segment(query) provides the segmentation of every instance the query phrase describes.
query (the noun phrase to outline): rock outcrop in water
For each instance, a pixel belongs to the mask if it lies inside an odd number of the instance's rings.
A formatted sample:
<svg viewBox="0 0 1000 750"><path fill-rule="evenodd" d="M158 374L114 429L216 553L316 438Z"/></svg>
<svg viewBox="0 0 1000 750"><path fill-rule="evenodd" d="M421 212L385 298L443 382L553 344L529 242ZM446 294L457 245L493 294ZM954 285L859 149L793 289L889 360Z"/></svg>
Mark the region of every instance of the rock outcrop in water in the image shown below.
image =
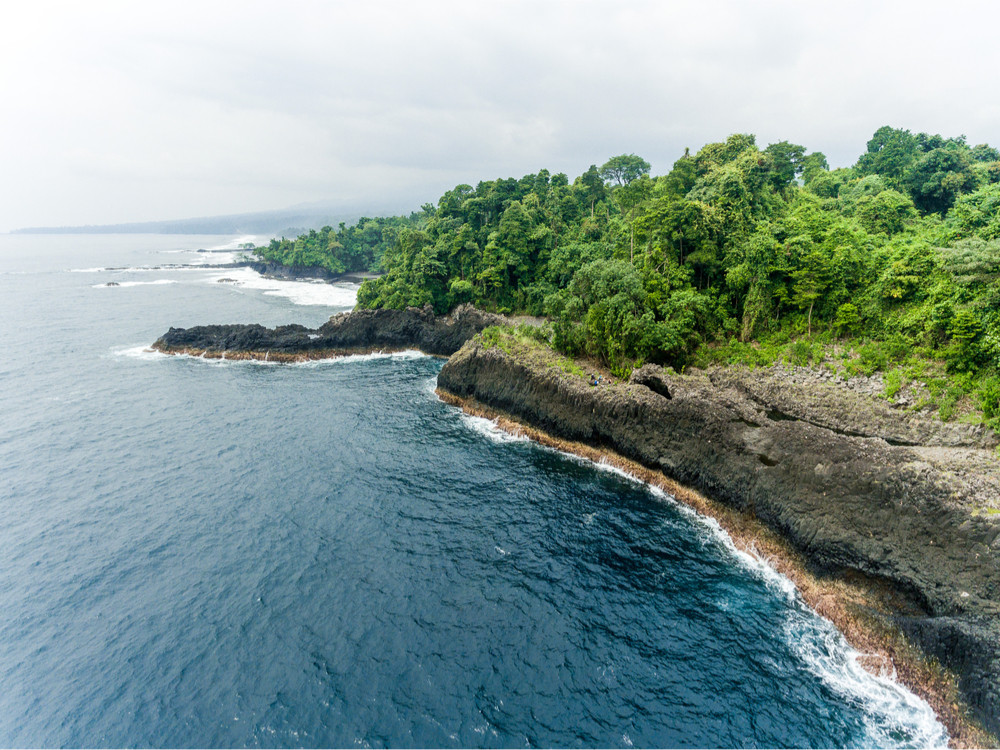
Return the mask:
<svg viewBox="0 0 1000 750"><path fill-rule="evenodd" d="M634 373L630 382L595 386L527 349L506 350L470 340L439 372L439 389L458 398L478 402L557 437L612 450L756 518L785 538L820 574L861 575L886 585L899 596L893 621L927 652L959 675L959 688L974 714L994 734L1000 733L1000 473L993 452L974 447L995 444L995 438L980 431L903 421L839 395L786 392L771 380L758 381L752 374L728 371L682 376L649 364Z"/></svg>
<svg viewBox="0 0 1000 750"><path fill-rule="evenodd" d="M403 310L360 310L335 316L315 330L299 325L290 325L269 329L258 324L198 326L186 329L172 328L152 345L154 349L168 353L232 359L255 359L273 361L297 361L364 352L418 349L428 354L446 356L453 354L468 340L487 326L505 323L505 319L467 305L455 309L450 315L437 316L429 305L422 309L410 308Z"/></svg>

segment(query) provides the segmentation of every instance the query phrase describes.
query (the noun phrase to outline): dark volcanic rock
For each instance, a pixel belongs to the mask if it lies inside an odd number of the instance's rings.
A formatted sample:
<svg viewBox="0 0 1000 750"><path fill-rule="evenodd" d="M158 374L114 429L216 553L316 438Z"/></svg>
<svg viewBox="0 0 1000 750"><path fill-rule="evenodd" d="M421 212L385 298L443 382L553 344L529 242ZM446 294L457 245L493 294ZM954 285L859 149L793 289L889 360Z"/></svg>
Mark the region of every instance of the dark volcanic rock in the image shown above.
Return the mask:
<svg viewBox="0 0 1000 750"><path fill-rule="evenodd" d="M467 305L457 308L448 316L436 316L430 307L401 310L360 310L335 316L316 330L299 325L290 325L269 329L258 324L200 326L187 329L172 328L155 342L153 347L163 352L202 354L210 357L288 359L314 358L361 351L415 349L434 355L449 355L455 352L470 338L487 326L505 323L504 319Z"/></svg>
<svg viewBox="0 0 1000 750"><path fill-rule="evenodd" d="M900 597L906 629L929 653L960 672L960 686L977 717L994 733L1000 732L1000 626L996 617L1000 614L1000 515L976 514L956 502L959 481L952 472L931 466L915 449L891 445L879 437L857 437L769 409L770 401L749 397L747 388L727 378L675 374L649 365L636 372L632 382L593 389L585 379L470 340L440 371L438 386L457 397L475 399L562 438L610 448L734 508L751 513L787 539L818 571L838 574L853 570L888 584Z"/></svg>
<svg viewBox="0 0 1000 750"><path fill-rule="evenodd" d="M983 722L996 733L1000 708L1000 632L996 621L987 618L933 617L918 618L907 617L897 620L903 630L927 652L938 655L944 665L959 675L959 688L967 698L972 709L981 717L992 717L992 725L988 719Z"/></svg>
<svg viewBox="0 0 1000 750"><path fill-rule="evenodd" d="M647 364L632 373L628 382L644 386L667 399L672 399L668 383L663 376L661 368Z"/></svg>

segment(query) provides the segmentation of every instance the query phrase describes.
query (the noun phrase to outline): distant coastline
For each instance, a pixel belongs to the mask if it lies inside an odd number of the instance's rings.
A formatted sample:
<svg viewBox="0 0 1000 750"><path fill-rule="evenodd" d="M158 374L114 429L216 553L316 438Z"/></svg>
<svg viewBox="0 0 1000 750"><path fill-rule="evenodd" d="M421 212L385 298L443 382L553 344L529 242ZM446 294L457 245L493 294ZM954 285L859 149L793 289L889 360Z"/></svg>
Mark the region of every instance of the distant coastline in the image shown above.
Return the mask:
<svg viewBox="0 0 1000 750"><path fill-rule="evenodd" d="M326 225L335 226L341 222L353 223L367 212L358 210L330 207L305 207L296 208L169 220L86 225L46 226L23 227L11 230L9 234L170 234L243 235L254 234L281 237L294 237L307 231ZM374 213L393 212L391 208Z"/></svg>

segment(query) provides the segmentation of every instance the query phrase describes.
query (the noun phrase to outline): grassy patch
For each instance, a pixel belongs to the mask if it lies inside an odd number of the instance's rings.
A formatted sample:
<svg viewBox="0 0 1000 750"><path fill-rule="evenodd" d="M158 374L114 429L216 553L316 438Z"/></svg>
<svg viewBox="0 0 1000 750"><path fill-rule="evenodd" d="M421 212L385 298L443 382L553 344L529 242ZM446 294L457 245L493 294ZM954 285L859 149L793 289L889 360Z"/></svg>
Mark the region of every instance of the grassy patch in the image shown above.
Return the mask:
<svg viewBox="0 0 1000 750"><path fill-rule="evenodd" d="M484 329L479 335L482 346L488 349L497 348L512 356L524 355L560 370L566 374L584 379L589 377L583 367L575 361L554 351L551 347L551 327L522 324L515 327L491 326Z"/></svg>
<svg viewBox="0 0 1000 750"><path fill-rule="evenodd" d="M588 374L575 362L565 357L561 357L556 360L556 365L567 374L586 379Z"/></svg>
<svg viewBox="0 0 1000 750"><path fill-rule="evenodd" d="M905 384L904 375L902 371L898 369L893 369L886 373L885 378L885 387L884 394L887 399L892 400Z"/></svg>

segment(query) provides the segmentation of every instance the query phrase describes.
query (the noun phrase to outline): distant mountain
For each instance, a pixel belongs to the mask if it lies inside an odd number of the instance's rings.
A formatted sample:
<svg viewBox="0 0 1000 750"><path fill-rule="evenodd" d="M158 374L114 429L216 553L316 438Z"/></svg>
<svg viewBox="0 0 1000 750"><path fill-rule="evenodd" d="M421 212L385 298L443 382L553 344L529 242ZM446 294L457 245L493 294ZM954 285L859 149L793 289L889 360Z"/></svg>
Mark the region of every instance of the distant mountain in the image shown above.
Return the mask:
<svg viewBox="0 0 1000 750"><path fill-rule="evenodd" d="M336 227L340 222L351 224L363 216L379 216L410 212L401 210L397 207L374 209L364 211L326 206L308 205L279 210L185 219L98 225L47 227L33 227L17 229L11 233L56 234L137 234L142 233L175 234L268 234L277 236L294 237L310 229L318 229L327 225Z"/></svg>

